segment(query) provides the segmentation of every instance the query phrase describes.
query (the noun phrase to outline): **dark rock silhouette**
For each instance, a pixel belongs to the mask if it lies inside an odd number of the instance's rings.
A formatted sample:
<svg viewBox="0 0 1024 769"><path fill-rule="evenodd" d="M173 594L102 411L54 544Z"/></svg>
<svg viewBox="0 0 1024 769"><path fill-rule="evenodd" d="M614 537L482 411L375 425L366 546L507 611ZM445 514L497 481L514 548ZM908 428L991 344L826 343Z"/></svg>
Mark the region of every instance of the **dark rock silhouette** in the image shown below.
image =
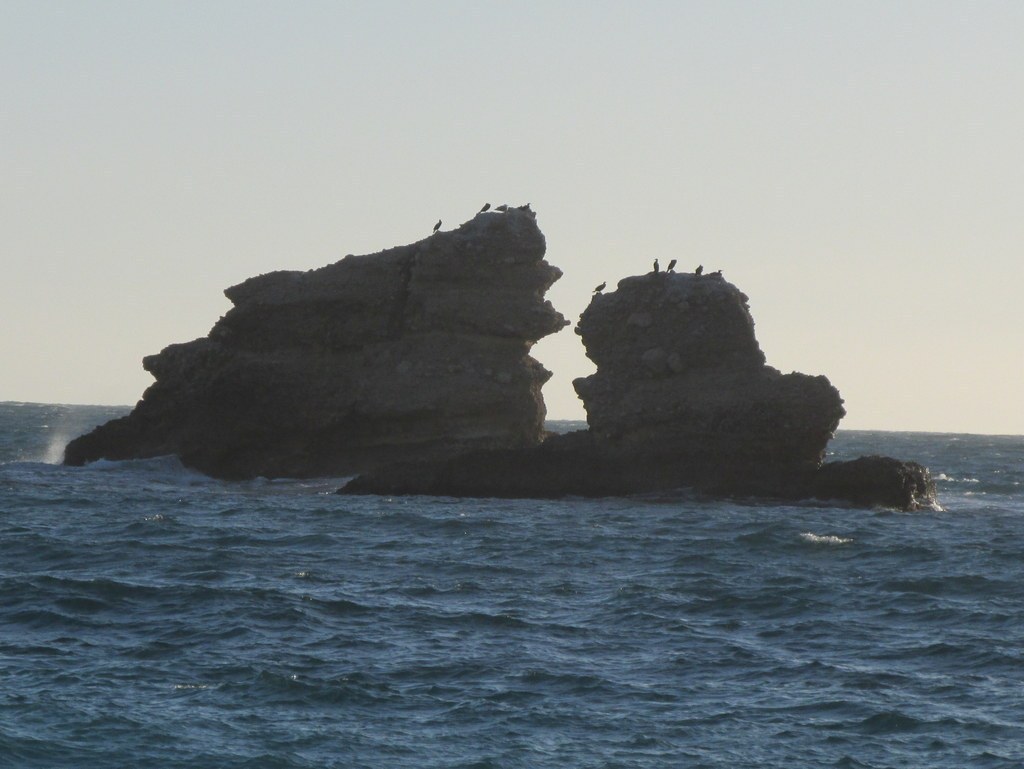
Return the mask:
<svg viewBox="0 0 1024 769"><path fill-rule="evenodd" d="M214 476L228 478L349 475L403 459L436 459L475 449L532 446L542 440L545 411L540 389L551 374L527 354L533 343L568 324L543 296L562 272L544 261L545 241L532 212L509 210L505 214L481 213L454 231L439 233L417 243L366 256L349 256L336 263L310 272L283 271L257 276L225 291L234 306L203 339L170 346L142 362L156 380L131 413L69 443L64 462L75 466L101 458L123 459L175 454L187 465Z"/></svg>
<svg viewBox="0 0 1024 769"><path fill-rule="evenodd" d="M621 280L615 292L595 295L577 327L597 373L573 382L587 410L589 430L551 437L540 447L477 452L436 462L406 463L352 480L343 493L426 494L462 496L608 496L689 487L712 495L743 495L793 499L817 497L911 509L935 504L934 487L925 467L886 458L868 458L852 463L831 463L822 468L826 447L845 411L839 393L823 375L783 374L767 365L756 340L746 296L717 273L702 277L697 274L653 273Z"/></svg>
<svg viewBox="0 0 1024 769"><path fill-rule="evenodd" d="M369 256L351 256L317 270L268 273L225 290L234 306L204 338L168 347L142 361L156 380L131 413L69 443L66 464L175 454L188 466L221 478L338 476L364 473L341 490L346 493L426 494L512 497L605 496L690 488L705 494L827 499L908 509L938 506L929 472L919 465L881 456L822 465L827 444L844 413L839 393L825 377L782 373L764 363L745 295L716 272L707 275L655 272L622 280L611 294L600 285L576 328L597 371L573 383L587 410L589 430L544 438L541 387L551 374L528 355L533 343L568 323L543 296L562 272L544 261L545 243L532 210L501 205L448 232Z"/></svg>
<svg viewBox="0 0 1024 769"><path fill-rule="evenodd" d="M865 506L879 506L907 510L938 507L935 486L928 470L918 463L901 461L890 457L876 456L867 456L844 462L830 462L823 465L813 480L813 496L818 498L843 500Z"/></svg>
<svg viewBox="0 0 1024 769"><path fill-rule="evenodd" d="M577 330L598 371L573 383L584 404L595 444L606 452L624 457L645 457L646 463L698 468L705 484L711 475L737 485L756 468L763 475L789 476L818 468L828 442L845 412L838 392L826 378L794 373L785 375L768 366L756 340L746 296L726 280L706 280L693 275L673 273L625 278L614 292L596 296L581 317Z"/></svg>

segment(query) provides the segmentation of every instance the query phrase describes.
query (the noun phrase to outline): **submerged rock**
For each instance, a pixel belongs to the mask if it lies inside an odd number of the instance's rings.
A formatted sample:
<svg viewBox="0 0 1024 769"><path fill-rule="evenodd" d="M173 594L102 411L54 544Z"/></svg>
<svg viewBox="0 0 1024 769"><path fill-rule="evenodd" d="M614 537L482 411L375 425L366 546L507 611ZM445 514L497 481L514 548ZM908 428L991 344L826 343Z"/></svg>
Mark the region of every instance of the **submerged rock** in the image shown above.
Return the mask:
<svg viewBox="0 0 1024 769"><path fill-rule="evenodd" d="M64 462L75 466L98 459L123 459L175 454L187 465L213 476L229 478L349 475L403 459L437 459L476 449L533 446L542 440L545 410L540 390L551 374L528 354L534 342L568 324L543 296L562 273L544 260L545 240L528 208L482 213L452 232L439 232L420 242L365 256L349 256L332 265L306 272L280 271L255 277L224 291L234 305L205 338L171 346L142 362L156 380L129 416L108 423L68 444Z"/></svg>

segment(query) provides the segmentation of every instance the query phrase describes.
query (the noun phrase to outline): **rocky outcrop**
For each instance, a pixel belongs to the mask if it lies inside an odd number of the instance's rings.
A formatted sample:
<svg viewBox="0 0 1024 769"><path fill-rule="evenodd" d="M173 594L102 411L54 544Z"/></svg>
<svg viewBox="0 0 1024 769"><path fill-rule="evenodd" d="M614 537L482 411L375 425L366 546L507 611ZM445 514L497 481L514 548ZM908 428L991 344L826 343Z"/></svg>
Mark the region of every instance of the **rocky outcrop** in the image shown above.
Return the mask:
<svg viewBox="0 0 1024 769"><path fill-rule="evenodd" d="M935 485L928 469L915 462L902 461L894 458L872 455L851 460L825 463L814 477L811 495L820 499L836 499L863 506L879 506L903 510L940 509L937 499Z"/></svg>
<svg viewBox="0 0 1024 769"><path fill-rule="evenodd" d="M175 454L187 465L214 476L227 478L347 475L405 459L438 459L477 449L528 447L541 442L545 412L540 388L551 374L527 354L534 342L568 324L543 296L562 272L544 261L545 241L532 212L527 208L481 213L454 231L437 233L417 243L366 256L349 256L336 263L310 272L281 271L258 276L225 290L234 307L218 321L206 338L171 346L142 362L156 380L131 413L69 443L64 462L75 466L101 458L122 459Z"/></svg>
<svg viewBox="0 0 1024 769"><path fill-rule="evenodd" d="M588 414L589 430L545 438L541 387L550 374L528 354L533 343L567 324L543 296L561 272L544 261L545 243L531 210L527 207L482 213L454 231L369 256L351 256L315 271L266 273L225 291L234 306L204 338L171 346L142 362L156 379L132 412L68 444L66 464L175 454L188 466L221 478L338 476L361 473L343 492L517 497L606 496L689 488L712 495L829 499L907 509L938 506L928 469L885 456L822 464L826 447L844 413L839 393L824 376L785 374L767 365L756 339L746 295L719 275L656 273L622 279L613 293L595 295L576 328L597 371L573 382Z"/></svg>
<svg viewBox="0 0 1024 769"><path fill-rule="evenodd" d="M790 500L815 499L864 507L882 507L908 511L940 508L929 470L917 463L876 456L830 462L815 470L787 474L784 468L769 465L723 466L650 461L609 452L597 447L589 430L549 437L542 445L532 448L474 452L440 461L399 463L352 479L338 493L393 495L425 494L439 496L519 498L605 497L688 488L712 497L755 497Z"/></svg>
<svg viewBox="0 0 1024 769"><path fill-rule="evenodd" d="M652 273L622 280L614 293L596 296L580 318L577 330L598 371L573 383L584 404L595 443L609 454L642 458L649 464L669 462L674 466L691 467L704 479L709 472L731 486L756 473L765 477L789 477L814 471L821 463L828 442L845 413L839 393L825 377L793 373L784 375L768 366L756 340L745 294L719 275Z"/></svg>
<svg viewBox="0 0 1024 769"><path fill-rule="evenodd" d="M824 376L784 374L768 366L756 340L745 294L716 273L708 275L652 273L623 279L613 293L596 295L576 328L597 368L596 373L573 382L587 410L589 430L549 438L542 446L515 450L475 452L438 462L417 462L386 468L350 481L341 492L515 497L604 496L687 488L714 495L836 499L860 505L879 505L910 509L935 506L934 487L925 467L880 457L821 465L827 444L845 413L839 393Z"/></svg>

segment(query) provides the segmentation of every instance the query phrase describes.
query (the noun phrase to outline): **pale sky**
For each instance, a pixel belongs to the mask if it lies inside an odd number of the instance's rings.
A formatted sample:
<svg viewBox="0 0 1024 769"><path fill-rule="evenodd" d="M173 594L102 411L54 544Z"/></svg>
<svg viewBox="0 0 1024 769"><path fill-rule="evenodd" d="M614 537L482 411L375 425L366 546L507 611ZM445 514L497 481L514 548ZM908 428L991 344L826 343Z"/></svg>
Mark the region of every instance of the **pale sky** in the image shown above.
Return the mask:
<svg viewBox="0 0 1024 769"><path fill-rule="evenodd" d="M350 253L368 253L425 238L439 217L447 230L472 217L484 202L531 203L548 243L547 259L566 273L547 296L574 324L596 284L648 271L654 258L717 270L748 294L760 345L775 368L827 375L846 400L845 428L1024 434L1024 3L975 1L577 2L379 2L0 0L0 400L133 404L152 380L141 368L141 357L205 334L229 306L222 289L269 270L316 268ZM570 380L593 371L570 327L534 347L534 355L556 374L544 391L551 418L583 418Z"/></svg>

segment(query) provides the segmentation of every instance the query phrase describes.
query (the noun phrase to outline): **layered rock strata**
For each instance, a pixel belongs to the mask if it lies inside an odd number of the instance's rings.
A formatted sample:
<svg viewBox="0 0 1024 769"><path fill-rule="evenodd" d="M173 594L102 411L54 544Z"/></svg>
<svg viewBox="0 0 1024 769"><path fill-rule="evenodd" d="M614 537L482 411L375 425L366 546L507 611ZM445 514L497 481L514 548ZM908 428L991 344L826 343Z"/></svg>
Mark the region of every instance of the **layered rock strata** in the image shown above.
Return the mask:
<svg viewBox="0 0 1024 769"><path fill-rule="evenodd" d="M541 442L545 412L540 388L551 374L528 354L534 342L568 324L543 296L561 272L544 260L545 242L532 211L527 208L480 214L456 230L372 255L347 257L334 264L307 272L281 271L258 276L225 290L234 307L217 322L207 337L169 347L142 362L156 380L131 413L69 443L64 461L74 466L98 459L126 459L175 454L188 466L222 478L335 476L352 474L404 459L437 459L477 449L528 447Z"/></svg>

